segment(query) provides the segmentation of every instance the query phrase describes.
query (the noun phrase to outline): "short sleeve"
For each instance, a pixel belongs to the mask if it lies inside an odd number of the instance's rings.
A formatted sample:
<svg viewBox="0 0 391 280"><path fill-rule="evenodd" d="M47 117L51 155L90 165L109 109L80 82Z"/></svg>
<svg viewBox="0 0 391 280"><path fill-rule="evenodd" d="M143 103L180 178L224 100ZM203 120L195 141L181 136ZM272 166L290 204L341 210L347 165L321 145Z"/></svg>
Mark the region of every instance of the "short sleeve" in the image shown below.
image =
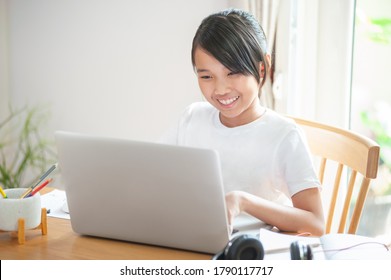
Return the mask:
<svg viewBox="0 0 391 280"><path fill-rule="evenodd" d="M281 142L278 150L277 151L276 163L278 167L278 172L282 182L279 182L282 191L291 197L295 194L301 191L309 188L320 187L321 185L315 172L310 152L304 135L299 127L295 126L284 138Z"/></svg>

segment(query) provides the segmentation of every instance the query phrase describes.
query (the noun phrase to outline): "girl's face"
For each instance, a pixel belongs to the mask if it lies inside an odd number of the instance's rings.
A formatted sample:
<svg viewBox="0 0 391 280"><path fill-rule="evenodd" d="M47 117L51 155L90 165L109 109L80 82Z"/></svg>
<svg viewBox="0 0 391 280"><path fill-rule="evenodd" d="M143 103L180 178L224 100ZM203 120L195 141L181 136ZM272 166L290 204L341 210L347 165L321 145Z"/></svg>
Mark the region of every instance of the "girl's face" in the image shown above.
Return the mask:
<svg viewBox="0 0 391 280"><path fill-rule="evenodd" d="M251 122L262 116L263 110L260 104L258 95L260 88L260 81L257 81L255 77L251 75L246 75L232 72L212 56L199 47L195 52L195 66L198 78L199 86L204 96L210 104L220 111L220 119L223 124L228 127L233 127L243 125Z"/></svg>

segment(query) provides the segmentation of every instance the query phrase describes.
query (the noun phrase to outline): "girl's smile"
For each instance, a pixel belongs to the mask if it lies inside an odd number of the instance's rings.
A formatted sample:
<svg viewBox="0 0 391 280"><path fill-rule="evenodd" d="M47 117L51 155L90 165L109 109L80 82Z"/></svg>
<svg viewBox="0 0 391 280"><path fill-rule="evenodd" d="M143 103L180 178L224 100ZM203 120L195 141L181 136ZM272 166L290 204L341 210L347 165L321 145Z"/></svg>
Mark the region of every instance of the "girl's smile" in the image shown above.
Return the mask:
<svg viewBox="0 0 391 280"><path fill-rule="evenodd" d="M234 104L239 98L239 96L235 96L235 97L223 99L224 98L218 98L217 101L221 103L222 106L229 108L231 108Z"/></svg>

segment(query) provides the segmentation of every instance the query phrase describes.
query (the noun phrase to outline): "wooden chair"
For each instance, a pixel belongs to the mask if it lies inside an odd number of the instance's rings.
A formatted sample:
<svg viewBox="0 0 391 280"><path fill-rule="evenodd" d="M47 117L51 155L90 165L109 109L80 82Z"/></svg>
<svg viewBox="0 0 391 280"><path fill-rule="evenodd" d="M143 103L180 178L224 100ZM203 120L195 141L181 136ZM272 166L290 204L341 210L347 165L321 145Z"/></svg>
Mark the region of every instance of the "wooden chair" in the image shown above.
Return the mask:
<svg viewBox="0 0 391 280"><path fill-rule="evenodd" d="M358 226L368 192L371 179L376 178L378 169L380 147L376 142L366 137L350 131L314 122L292 117L303 130L306 135L310 150L314 156L319 157L320 161L319 166L319 179L323 185L326 167L326 163L331 161L336 162L337 166L332 193L331 195L328 213L326 216L326 233L330 233L333 224L338 225L338 233L346 233L355 234ZM340 183L344 168L349 169L347 188L345 192L341 192ZM352 195L357 192L357 196L347 231L346 230L346 225L352 201ZM343 201L343 205L338 224L338 220L334 219L337 201ZM361 174L362 179L361 184L356 184L357 173Z"/></svg>

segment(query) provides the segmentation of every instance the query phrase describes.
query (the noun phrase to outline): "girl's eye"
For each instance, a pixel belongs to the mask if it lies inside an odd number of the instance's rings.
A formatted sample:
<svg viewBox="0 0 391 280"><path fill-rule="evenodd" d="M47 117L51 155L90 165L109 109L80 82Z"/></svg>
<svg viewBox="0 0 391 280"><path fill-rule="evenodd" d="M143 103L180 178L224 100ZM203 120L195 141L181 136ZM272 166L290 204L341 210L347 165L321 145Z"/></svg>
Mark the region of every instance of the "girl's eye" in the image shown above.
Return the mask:
<svg viewBox="0 0 391 280"><path fill-rule="evenodd" d="M208 75L204 75L199 77L202 79L206 79L205 80L213 78L212 77Z"/></svg>
<svg viewBox="0 0 391 280"><path fill-rule="evenodd" d="M234 75L239 74L239 72L231 72L227 74L229 75L227 76L231 76Z"/></svg>

